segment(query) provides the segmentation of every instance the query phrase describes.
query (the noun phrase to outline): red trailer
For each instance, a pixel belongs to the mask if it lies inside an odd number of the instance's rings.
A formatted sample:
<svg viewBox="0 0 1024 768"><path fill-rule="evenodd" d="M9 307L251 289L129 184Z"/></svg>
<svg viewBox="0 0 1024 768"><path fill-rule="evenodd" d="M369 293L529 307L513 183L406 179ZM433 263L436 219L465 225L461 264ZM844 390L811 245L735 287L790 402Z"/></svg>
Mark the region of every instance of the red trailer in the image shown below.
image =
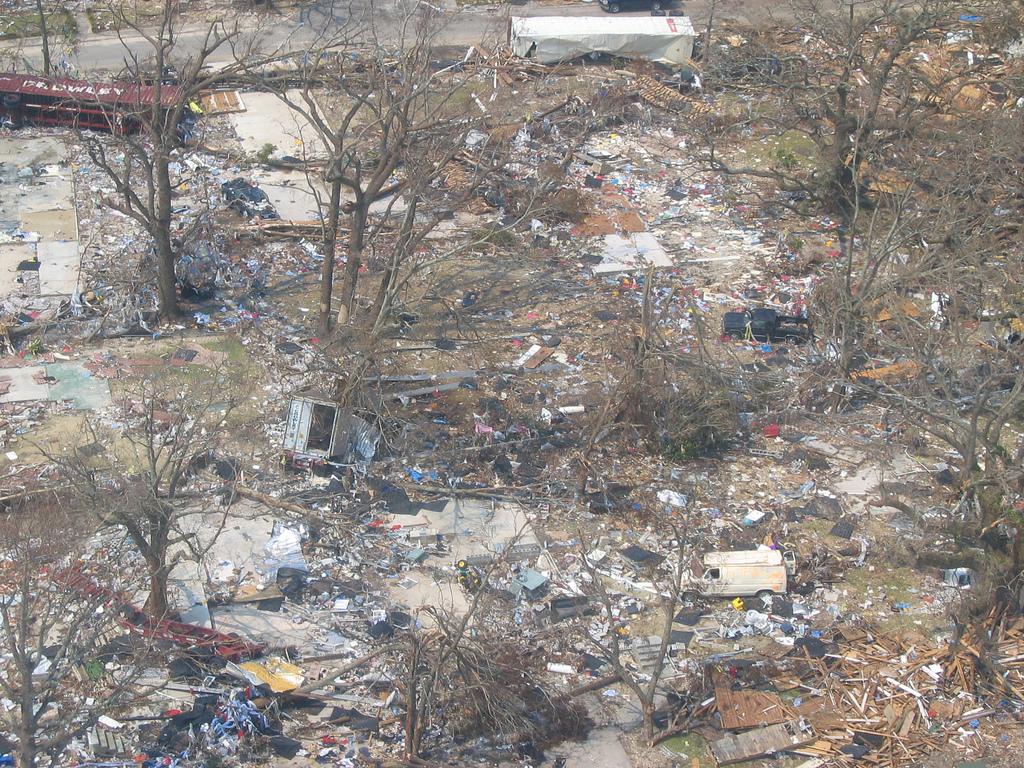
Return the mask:
<svg viewBox="0 0 1024 768"><path fill-rule="evenodd" d="M166 110L172 108L180 97L180 87L170 85L145 85L121 82L100 83L64 78L50 78L10 73L0 73L0 117L19 125L25 123L43 126L66 126L118 133L131 133L139 128L139 112L149 110L158 99L160 108Z"/></svg>

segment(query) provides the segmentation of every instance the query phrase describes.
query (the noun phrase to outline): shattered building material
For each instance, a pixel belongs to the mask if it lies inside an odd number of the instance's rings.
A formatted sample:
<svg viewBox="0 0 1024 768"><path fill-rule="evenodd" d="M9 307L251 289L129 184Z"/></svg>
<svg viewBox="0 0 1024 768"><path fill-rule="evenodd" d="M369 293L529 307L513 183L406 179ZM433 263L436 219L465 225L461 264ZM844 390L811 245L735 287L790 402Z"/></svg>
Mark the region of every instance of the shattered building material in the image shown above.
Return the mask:
<svg viewBox="0 0 1024 768"><path fill-rule="evenodd" d="M813 732L805 728L801 720L790 720L779 724L769 725L722 738L710 743L710 748L719 765L724 766L776 753L783 752L812 743L815 739Z"/></svg>
<svg viewBox="0 0 1024 768"><path fill-rule="evenodd" d="M795 714L791 708L785 705L778 694L764 691L744 690L733 690L729 682L721 681L715 686L715 703L721 722L721 727L726 730L741 730L782 723L794 720Z"/></svg>

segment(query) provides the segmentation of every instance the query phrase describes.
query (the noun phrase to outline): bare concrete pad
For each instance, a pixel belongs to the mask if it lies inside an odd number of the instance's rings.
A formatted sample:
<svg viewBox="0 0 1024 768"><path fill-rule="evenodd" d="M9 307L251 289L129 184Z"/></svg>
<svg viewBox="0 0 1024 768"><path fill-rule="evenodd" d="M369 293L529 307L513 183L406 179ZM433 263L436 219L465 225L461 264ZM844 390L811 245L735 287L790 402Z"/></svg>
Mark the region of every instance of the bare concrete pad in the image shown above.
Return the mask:
<svg viewBox="0 0 1024 768"><path fill-rule="evenodd" d="M252 172L251 179L264 191L282 219L303 221L318 220L320 216L319 200L321 205L326 206L329 195L324 183L314 172L308 175L303 171L290 171L275 169L259 169ZM404 200L387 197L370 204L369 212L373 216L401 216L405 211L407 206ZM351 202L355 197L346 190L342 195L342 202Z"/></svg>
<svg viewBox="0 0 1024 768"><path fill-rule="evenodd" d="M461 558L489 554L498 557L511 543L536 544L537 539L522 508L518 505L470 499L451 499L441 510L423 509L415 516L389 515L389 523L402 526L401 533L408 535L410 550L420 541L427 541L441 533L447 551L442 562L435 558L428 560L426 567L410 569L388 588L391 599L410 608L426 627L433 623L420 609L434 605L460 614L469 608L466 592L458 584L451 569L452 564ZM440 567L446 576L436 581L429 566Z"/></svg>
<svg viewBox="0 0 1024 768"><path fill-rule="evenodd" d="M23 211L21 216L22 228L26 231L36 232L42 241L77 241L77 216L73 210L51 210L40 211Z"/></svg>
<svg viewBox="0 0 1024 768"><path fill-rule="evenodd" d="M53 137L21 138L0 138L0 222L18 221L21 226L25 223L25 218L42 212L59 211L74 213L74 197L71 170L64 163L67 157L64 143ZM77 239L77 225L68 231L63 239Z"/></svg>
<svg viewBox="0 0 1024 768"><path fill-rule="evenodd" d="M19 279L18 265L24 261L32 260L36 254L35 243L1 243L0 248L0 298L13 294L25 294L25 286Z"/></svg>
<svg viewBox="0 0 1024 768"><path fill-rule="evenodd" d="M237 634L242 637L257 642L265 643L272 648L295 647L307 653L319 651L323 648L318 642L320 635L318 627L307 621L300 621L298 616L291 613L262 611L252 604L240 604L216 607L213 618L214 626L218 631Z"/></svg>
<svg viewBox="0 0 1024 768"><path fill-rule="evenodd" d="M465 591L453 578L435 582L430 570L416 568L408 571L403 578L389 589L389 596L395 602L414 609L433 606L460 615L469 609L469 601ZM431 624L421 615L421 623L427 625Z"/></svg>
<svg viewBox="0 0 1024 768"><path fill-rule="evenodd" d="M41 366L24 367L0 369L0 381L11 384L5 393L0 396L0 403L45 400L49 398L49 388L47 384L40 384L35 381L34 377L45 374L45 369Z"/></svg>
<svg viewBox="0 0 1024 768"><path fill-rule="evenodd" d="M80 262L79 247L77 241L41 241L36 246L36 253L40 262L39 271L39 291L41 296L54 295L70 295L78 289Z"/></svg>
<svg viewBox="0 0 1024 768"><path fill-rule="evenodd" d="M47 375L52 380L48 387L48 399L54 401L69 401L77 410L100 410L109 406L112 403L108 380L98 377L78 363L53 363L46 366Z"/></svg>
<svg viewBox="0 0 1024 768"><path fill-rule="evenodd" d="M304 159L319 158L325 155L324 147L315 131L289 107L273 94L252 92L245 95L247 111L230 114L230 120L241 143L246 152L254 154L262 151L267 144L273 145L278 153ZM287 95L296 100L300 99L298 91L292 91Z"/></svg>
<svg viewBox="0 0 1024 768"><path fill-rule="evenodd" d="M318 181L310 182L310 178L302 171L266 170L253 170L252 179L265 193L282 219L304 221L319 220L317 194L321 200L326 200L326 191Z"/></svg>
<svg viewBox="0 0 1024 768"><path fill-rule="evenodd" d="M17 367L0 369L0 381L9 386L5 394L0 395L0 402L49 401L69 401L75 409L98 410L110 405L111 401L108 381L96 377L79 363L52 363L44 366ZM35 377L45 375L52 380L47 383L38 383Z"/></svg>
<svg viewBox="0 0 1024 768"><path fill-rule="evenodd" d="M622 731L614 727L592 729L584 742L563 744L552 750L552 755L565 758L564 768L629 768L632 763L619 738Z"/></svg>
<svg viewBox="0 0 1024 768"><path fill-rule="evenodd" d="M29 235L30 242L16 241L0 245L0 297L15 296L30 298L52 296L62 297L73 293L78 285L80 265L77 216L75 208L73 174L67 162L67 147L56 137L0 138L0 240L18 230ZM18 264L36 258L40 269L17 271Z"/></svg>

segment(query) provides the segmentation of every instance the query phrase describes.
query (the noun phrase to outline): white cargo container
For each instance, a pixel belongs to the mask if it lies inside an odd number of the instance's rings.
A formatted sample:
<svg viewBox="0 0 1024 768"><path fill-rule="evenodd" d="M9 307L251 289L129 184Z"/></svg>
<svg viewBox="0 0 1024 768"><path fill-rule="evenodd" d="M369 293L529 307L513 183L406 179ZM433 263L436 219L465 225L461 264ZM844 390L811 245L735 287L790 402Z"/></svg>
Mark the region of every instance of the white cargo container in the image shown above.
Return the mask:
<svg viewBox="0 0 1024 768"><path fill-rule="evenodd" d="M625 58L638 58L673 66L680 66L690 61L696 35L688 17L649 16L645 17L600 16L596 17L512 17L510 29L510 43L516 56L530 58L544 64L557 63L593 53L602 53Z"/></svg>

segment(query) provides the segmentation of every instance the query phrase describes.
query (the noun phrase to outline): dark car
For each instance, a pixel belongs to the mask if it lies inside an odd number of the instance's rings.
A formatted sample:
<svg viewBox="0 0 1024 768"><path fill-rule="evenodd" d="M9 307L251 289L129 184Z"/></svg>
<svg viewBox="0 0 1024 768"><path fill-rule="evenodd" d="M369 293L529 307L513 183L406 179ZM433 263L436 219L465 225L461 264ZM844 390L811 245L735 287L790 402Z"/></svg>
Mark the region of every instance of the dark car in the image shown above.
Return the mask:
<svg viewBox="0 0 1024 768"><path fill-rule="evenodd" d="M605 12L612 13L618 13L623 10L646 10L659 11L671 7L671 0L598 0L600 6Z"/></svg>
<svg viewBox="0 0 1024 768"><path fill-rule="evenodd" d="M781 340L792 341L804 341L810 338L809 320L801 316L782 315L771 308L752 308L737 312L726 312L723 319L723 334L737 338L746 338L764 342Z"/></svg>
<svg viewBox="0 0 1024 768"><path fill-rule="evenodd" d="M221 187L223 196L229 207L247 218L278 219L279 215L270 202L266 194L258 187L240 177L223 183Z"/></svg>

